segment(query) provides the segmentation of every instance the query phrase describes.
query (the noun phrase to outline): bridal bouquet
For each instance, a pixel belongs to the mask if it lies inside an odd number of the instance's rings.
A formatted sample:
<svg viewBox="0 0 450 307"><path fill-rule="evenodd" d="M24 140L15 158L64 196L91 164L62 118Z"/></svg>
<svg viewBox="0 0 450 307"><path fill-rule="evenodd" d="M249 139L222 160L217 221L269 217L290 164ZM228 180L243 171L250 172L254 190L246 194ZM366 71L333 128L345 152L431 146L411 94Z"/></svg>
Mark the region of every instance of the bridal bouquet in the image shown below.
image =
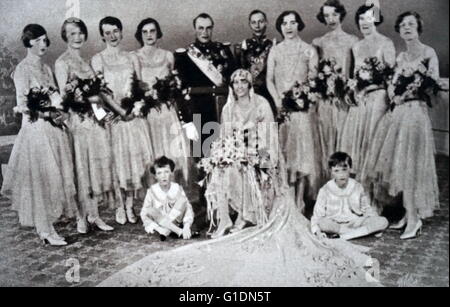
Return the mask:
<svg viewBox="0 0 450 307"><path fill-rule="evenodd" d="M350 105L358 105L357 100L360 100L355 98L356 93L359 92L358 96L359 95L363 95L365 93L363 91L370 86L385 87L387 86L387 82L392 78L394 71L390 66L386 65L380 61L377 57L370 57L365 59L364 64L356 71L354 79L348 80L347 85L345 91L346 93L345 97L346 97L345 101Z"/></svg>
<svg viewBox="0 0 450 307"><path fill-rule="evenodd" d="M267 222L268 216L263 199L262 189L268 190L272 183L272 170L262 168L261 163L265 157L263 152L249 150L245 140L244 131L236 130L232 135L219 139L211 144L211 156L204 158L198 163L198 168L203 169L207 176L198 184L202 186L206 183L207 188L205 192L205 196L207 201L207 212L208 218L211 222L208 232L209 234L214 226L214 214L219 207L225 205L238 203L239 207L245 194L247 196L245 205L255 208L254 216L255 224L259 225Z"/></svg>
<svg viewBox="0 0 450 307"><path fill-rule="evenodd" d="M73 78L66 84L65 89L66 94L62 104L64 111L71 110L79 115L82 120L87 116L92 116L96 108L97 104L101 104L102 100L112 95L112 91L108 88L106 83L102 74L98 73L94 78L88 79L83 79L76 77ZM97 121L102 122L102 120L96 116ZM105 114L107 114L105 110Z"/></svg>
<svg viewBox="0 0 450 307"><path fill-rule="evenodd" d="M162 106L165 105L170 108L181 103L185 103L190 100L189 92L188 88L184 88L176 70L173 70L169 75L162 79L157 79L156 83L151 88L145 83L137 79L136 75L134 75L131 84L130 95L122 100L121 105L126 109L128 114L132 113L139 116L147 116L151 109L161 110Z"/></svg>
<svg viewBox="0 0 450 307"><path fill-rule="evenodd" d="M318 69L319 73L315 79L315 85L316 92L320 93L322 99L329 102L334 104L338 107L341 107L342 101L344 100L346 87L346 81L341 68L337 63L335 59L331 58L332 59L324 59L319 62Z"/></svg>
<svg viewBox="0 0 450 307"><path fill-rule="evenodd" d="M251 167L255 167L259 165L259 158L257 154L253 154L249 152L248 147L245 141L244 131L236 130L233 135L219 139L212 143L211 148L210 157L203 158L198 164L198 168L204 170L207 175L211 174L213 170L218 168L221 169L231 166L237 166L238 168Z"/></svg>
<svg viewBox="0 0 450 307"><path fill-rule="evenodd" d="M317 83L315 78L310 78L308 81L301 83L297 81L295 83L290 90L286 91L283 95L282 102L282 107L277 119L279 123L282 123L289 119L291 113L296 112L307 112L311 106L317 103L321 98L321 94L317 87Z"/></svg>
<svg viewBox="0 0 450 307"><path fill-rule="evenodd" d="M424 60L418 67L417 69L407 68L402 69L399 74L395 76L393 82L394 92L394 96L391 102L390 107L391 111L394 110L395 106L405 102L405 99L416 99L425 101L429 107L432 107L430 94L437 95L439 91L443 91L445 90L442 86L432 75L428 68L429 66L429 60Z"/></svg>
<svg viewBox="0 0 450 307"><path fill-rule="evenodd" d="M334 103L340 108L345 97L347 88L345 78L342 73L342 69L334 59L324 59L319 62L318 71L319 73L314 77L309 77L304 83L296 82L291 89L283 94L282 104L282 108L278 118L278 122L281 123L285 122L289 117L290 113L295 112L307 112L311 106L319 102L320 100L327 101Z"/></svg>
<svg viewBox="0 0 450 307"><path fill-rule="evenodd" d="M135 116L144 116L142 110L144 106L144 99L146 96L146 92L148 91L147 84L138 79L136 73L133 73L132 77L131 77L129 86L129 90L125 97L121 99L121 106L125 111L127 115L132 114Z"/></svg>
<svg viewBox="0 0 450 307"><path fill-rule="evenodd" d="M56 89L52 87L47 88L41 87L32 87L26 96L27 100L27 105L29 117L29 122L36 122L39 118L39 113L48 113L49 115L44 117L44 120L47 121L54 126L62 129L65 125L61 120L61 113L56 107L52 105L52 101L56 96L60 97Z"/></svg>
<svg viewBox="0 0 450 307"><path fill-rule="evenodd" d="M365 58L364 64L357 70L355 77L356 81L356 90L361 91L371 85L383 86L384 88L386 85L388 80L390 80L393 74L393 69L387 65L384 64L376 57Z"/></svg>

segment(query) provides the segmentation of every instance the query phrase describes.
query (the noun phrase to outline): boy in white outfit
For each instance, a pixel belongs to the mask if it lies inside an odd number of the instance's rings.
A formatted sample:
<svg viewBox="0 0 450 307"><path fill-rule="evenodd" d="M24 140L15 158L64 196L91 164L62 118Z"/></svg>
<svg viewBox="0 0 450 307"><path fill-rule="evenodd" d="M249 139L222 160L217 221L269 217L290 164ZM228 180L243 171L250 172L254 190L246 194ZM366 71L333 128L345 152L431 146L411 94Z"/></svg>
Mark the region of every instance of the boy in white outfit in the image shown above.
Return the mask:
<svg viewBox="0 0 450 307"><path fill-rule="evenodd" d="M341 152L335 152L330 158L328 162L331 173L332 179L320 189L314 209L313 215L311 219L311 231L317 235L324 235L324 233L339 235L341 239L349 240L384 231L388 226L388 222L386 218L379 216L375 209L371 207L369 198L365 193L362 185L350 177L350 172L352 165L352 159L348 154Z"/></svg>
<svg viewBox="0 0 450 307"><path fill-rule="evenodd" d="M162 242L172 232L184 239L190 239L192 235L190 230L194 220L194 215L192 207L182 187L171 180L175 167L175 163L170 159L164 156L155 161L150 171L155 175L157 183L153 184L147 191L142 210L140 215L147 233L153 234L155 231L160 234Z"/></svg>

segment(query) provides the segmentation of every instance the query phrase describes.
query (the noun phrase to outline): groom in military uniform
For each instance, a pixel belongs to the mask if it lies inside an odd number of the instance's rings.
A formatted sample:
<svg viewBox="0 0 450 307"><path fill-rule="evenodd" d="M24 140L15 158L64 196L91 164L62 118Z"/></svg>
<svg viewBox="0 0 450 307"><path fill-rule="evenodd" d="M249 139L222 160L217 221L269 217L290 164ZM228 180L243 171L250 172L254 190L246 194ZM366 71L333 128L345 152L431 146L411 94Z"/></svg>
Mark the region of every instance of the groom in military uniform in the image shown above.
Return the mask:
<svg viewBox="0 0 450 307"><path fill-rule="evenodd" d="M225 103L228 92L228 84L230 76L235 69L235 64L229 43L212 42L212 38L214 22L210 15L202 13L193 20L193 24L196 35L196 40L186 48L177 49L175 53L175 67L178 71L184 85L190 88L191 102L191 109L194 116L194 121L201 135L201 142L194 142L194 148L193 152L194 158L200 158L209 154L209 148L214 138L213 135L218 137L219 122L222 108Z"/></svg>

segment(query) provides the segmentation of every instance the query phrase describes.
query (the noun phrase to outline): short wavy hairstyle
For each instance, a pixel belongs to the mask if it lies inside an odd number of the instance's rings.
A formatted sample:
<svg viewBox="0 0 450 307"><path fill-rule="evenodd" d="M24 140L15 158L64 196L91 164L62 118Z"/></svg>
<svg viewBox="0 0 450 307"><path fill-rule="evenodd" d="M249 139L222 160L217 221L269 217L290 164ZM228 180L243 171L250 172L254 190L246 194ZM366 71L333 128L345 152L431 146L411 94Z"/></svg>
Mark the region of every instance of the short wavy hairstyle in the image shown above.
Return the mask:
<svg viewBox="0 0 450 307"><path fill-rule="evenodd" d="M321 7L319 12L316 17L318 21L324 24L326 24L326 22L324 14L324 7L326 6L333 7L335 8L335 12L339 14L340 20L341 22L345 19L347 12L344 6L344 5L341 4L339 0L327 0Z"/></svg>
<svg viewBox="0 0 450 307"><path fill-rule="evenodd" d="M415 17L418 24L418 26L417 30L419 34L422 34L423 30L423 27L424 23L422 18L420 14L414 11L408 11L399 15L396 20L395 25L395 30L398 34L400 31L400 25L406 17L411 16Z"/></svg>
<svg viewBox="0 0 450 307"><path fill-rule="evenodd" d="M143 46L144 44L142 37L142 31L145 25L150 24L154 24L157 32L157 39L158 39L162 38L163 34L161 30L161 28L157 20L156 20L152 18L146 18L139 23L136 30L135 35L136 40Z"/></svg>
<svg viewBox="0 0 450 307"><path fill-rule="evenodd" d="M378 14L379 19L375 21L375 26L377 27L383 23L384 19L383 15L381 14L381 10L378 8L373 4L369 5L371 6L364 5L360 6L356 12L355 15L355 22L359 30L360 30L359 20L360 16L373 9L376 10L378 10L379 16Z"/></svg>
<svg viewBox="0 0 450 307"><path fill-rule="evenodd" d="M81 32L85 35L85 40L89 39L88 38L88 30L86 25L81 19L73 17L72 17L65 20L61 28L61 37L63 40L63 41L67 43L68 40L67 37L66 25L71 24L72 24L78 27Z"/></svg>
<svg viewBox="0 0 450 307"><path fill-rule="evenodd" d="M276 21L276 28L278 32L282 35L283 35L282 32L281 27L285 17L292 14L293 15L295 16L295 19L298 24L298 26L297 28L300 33L305 27L305 25L300 15L297 11L291 10L287 11L285 11L281 13L278 17Z"/></svg>
<svg viewBox="0 0 450 307"><path fill-rule="evenodd" d="M23 45L27 48L31 48L32 46L30 42L30 41L38 38L44 35L47 35L46 42L47 47L50 46L50 41L46 32L45 28L38 24L29 24L24 27L24 28L22 32L21 41L22 39Z"/></svg>
<svg viewBox="0 0 450 307"><path fill-rule="evenodd" d="M351 168L352 168L352 159L349 154L348 154L344 152L335 152L329 157L328 162L328 166L331 170L332 167L341 166L346 166L346 165Z"/></svg>
<svg viewBox="0 0 450 307"><path fill-rule="evenodd" d="M103 37L104 35L103 29L103 25L110 25L117 26L121 32L123 30L123 26L121 20L115 17L108 16L104 18L99 22L99 31L101 36Z"/></svg>
<svg viewBox="0 0 450 307"><path fill-rule="evenodd" d="M171 159L166 157L166 156L162 156L158 158L154 161L154 162L150 169L150 171L154 176L156 173L156 168L162 168L168 166L169 166L172 173L175 169L175 162Z"/></svg>

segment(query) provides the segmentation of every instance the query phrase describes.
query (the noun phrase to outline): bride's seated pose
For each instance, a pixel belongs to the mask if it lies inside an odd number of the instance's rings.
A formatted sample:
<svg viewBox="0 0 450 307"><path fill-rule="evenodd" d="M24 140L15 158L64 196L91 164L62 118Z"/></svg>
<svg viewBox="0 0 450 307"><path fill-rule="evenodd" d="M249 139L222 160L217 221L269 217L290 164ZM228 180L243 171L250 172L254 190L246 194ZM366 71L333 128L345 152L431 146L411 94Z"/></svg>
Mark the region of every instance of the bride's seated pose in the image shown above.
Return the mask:
<svg viewBox="0 0 450 307"><path fill-rule="evenodd" d="M270 184L266 184L271 170L270 159L275 156L277 131L270 105L265 98L254 93L251 73L247 70L239 69L232 74L228 99L222 113L221 128L221 137L212 145L210 158L204 158L200 165L208 172L206 195L209 214L213 226L215 212L217 212L218 228L212 236L214 238L224 235L228 230L232 232L239 231L249 224L258 225L267 221L268 201L264 201L270 194L265 193L270 189ZM234 225L230 217L229 206L238 213Z"/></svg>

